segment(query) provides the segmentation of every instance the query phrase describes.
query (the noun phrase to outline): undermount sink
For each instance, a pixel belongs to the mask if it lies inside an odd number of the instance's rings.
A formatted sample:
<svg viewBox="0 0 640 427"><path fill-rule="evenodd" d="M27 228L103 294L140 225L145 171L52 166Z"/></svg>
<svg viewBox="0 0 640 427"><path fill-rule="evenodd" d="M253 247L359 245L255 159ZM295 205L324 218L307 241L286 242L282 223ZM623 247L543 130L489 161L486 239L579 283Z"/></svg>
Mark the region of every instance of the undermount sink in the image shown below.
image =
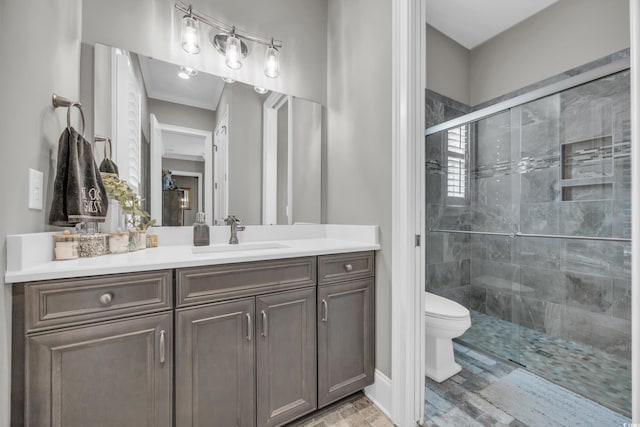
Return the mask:
<svg viewBox="0 0 640 427"><path fill-rule="evenodd" d="M196 254L209 253L220 253L227 252L246 251L289 248L289 246L276 242L253 242L251 243L227 244L215 244L207 246L202 246L192 247L192 253Z"/></svg>

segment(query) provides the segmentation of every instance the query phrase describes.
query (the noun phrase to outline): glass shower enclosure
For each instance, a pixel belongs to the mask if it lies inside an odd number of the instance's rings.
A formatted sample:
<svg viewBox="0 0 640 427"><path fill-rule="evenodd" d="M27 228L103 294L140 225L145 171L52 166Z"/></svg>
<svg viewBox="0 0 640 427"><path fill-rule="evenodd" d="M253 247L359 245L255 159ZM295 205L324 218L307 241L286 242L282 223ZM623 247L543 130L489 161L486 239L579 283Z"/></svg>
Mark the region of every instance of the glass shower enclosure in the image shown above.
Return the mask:
<svg viewBox="0 0 640 427"><path fill-rule="evenodd" d="M627 69L470 121L460 118L426 133L426 230L426 291L457 301L471 310L472 327L457 341L515 363L547 379L629 416L631 409L631 188L630 77Z"/></svg>

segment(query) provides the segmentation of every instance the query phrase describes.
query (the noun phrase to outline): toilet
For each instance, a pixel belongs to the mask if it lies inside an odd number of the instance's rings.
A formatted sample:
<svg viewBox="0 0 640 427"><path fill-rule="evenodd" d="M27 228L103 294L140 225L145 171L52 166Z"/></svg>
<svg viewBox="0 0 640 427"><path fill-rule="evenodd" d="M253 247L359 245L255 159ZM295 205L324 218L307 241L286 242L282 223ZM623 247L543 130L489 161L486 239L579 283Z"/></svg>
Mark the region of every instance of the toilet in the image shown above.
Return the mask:
<svg viewBox="0 0 640 427"><path fill-rule="evenodd" d="M461 366L455 362L453 350L452 339L460 336L471 326L470 311L456 302L428 292L425 295L425 332L426 338L425 351L426 355L425 359L426 375L430 378L439 383L447 379L461 371Z"/></svg>

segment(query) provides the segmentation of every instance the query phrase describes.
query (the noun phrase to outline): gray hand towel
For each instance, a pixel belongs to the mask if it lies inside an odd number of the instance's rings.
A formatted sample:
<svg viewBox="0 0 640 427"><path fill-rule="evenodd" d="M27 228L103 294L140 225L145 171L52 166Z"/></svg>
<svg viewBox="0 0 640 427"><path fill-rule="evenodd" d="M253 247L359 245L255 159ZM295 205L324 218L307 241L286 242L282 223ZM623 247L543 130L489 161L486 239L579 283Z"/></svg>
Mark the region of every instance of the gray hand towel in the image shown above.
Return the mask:
<svg viewBox="0 0 640 427"><path fill-rule="evenodd" d="M108 201L105 189L93 155L90 143L73 128L66 128L59 139L57 170L54 185L54 194L49 219L50 225L63 226L72 226L81 222L105 222L108 206Z"/></svg>

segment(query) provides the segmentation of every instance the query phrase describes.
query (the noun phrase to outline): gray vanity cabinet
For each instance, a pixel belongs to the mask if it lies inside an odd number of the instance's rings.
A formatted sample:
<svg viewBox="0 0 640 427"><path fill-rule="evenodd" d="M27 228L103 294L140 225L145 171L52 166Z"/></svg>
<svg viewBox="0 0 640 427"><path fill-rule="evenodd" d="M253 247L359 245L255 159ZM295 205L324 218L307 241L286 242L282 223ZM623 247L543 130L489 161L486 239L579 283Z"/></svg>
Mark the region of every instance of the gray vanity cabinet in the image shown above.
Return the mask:
<svg viewBox="0 0 640 427"><path fill-rule="evenodd" d="M173 412L173 271L160 271L13 284L12 385L12 426L48 427L99 426L172 426Z"/></svg>
<svg viewBox="0 0 640 427"><path fill-rule="evenodd" d="M255 394L254 297L208 305L176 311L176 427L227 426L246 427L255 425Z"/></svg>
<svg viewBox="0 0 640 427"><path fill-rule="evenodd" d="M176 427L207 426L280 426L316 409L316 257L299 258L177 269L176 366Z"/></svg>
<svg viewBox="0 0 640 427"><path fill-rule="evenodd" d="M319 281L317 302L318 330L318 407L320 408L351 394L373 383L374 379L374 277L373 252L352 254L324 256L318 258Z"/></svg>
<svg viewBox="0 0 640 427"><path fill-rule="evenodd" d="M147 426L169 427L171 423L172 393L172 313L165 313L94 325L27 336L26 353L27 357L25 426L87 427L110 426L130 427Z"/></svg>
<svg viewBox="0 0 640 427"><path fill-rule="evenodd" d="M257 323L256 336L257 358L257 426L278 426L308 413L316 409L316 308L316 288L306 288L295 291L263 295L256 298L256 311Z"/></svg>

